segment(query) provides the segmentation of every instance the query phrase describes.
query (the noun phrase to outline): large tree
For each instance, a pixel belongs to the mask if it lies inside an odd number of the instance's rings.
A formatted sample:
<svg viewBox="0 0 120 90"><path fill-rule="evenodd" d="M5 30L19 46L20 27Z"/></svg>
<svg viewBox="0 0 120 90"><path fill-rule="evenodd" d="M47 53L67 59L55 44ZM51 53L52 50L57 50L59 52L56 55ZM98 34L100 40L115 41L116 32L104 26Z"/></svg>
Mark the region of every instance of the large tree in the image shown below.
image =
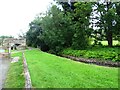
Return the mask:
<svg viewBox="0 0 120 90"><path fill-rule="evenodd" d="M107 0L103 0L101 1L96 3L95 6L96 7L98 7L93 11L98 13L95 14L97 14L95 18L97 20L96 25L96 26L100 28L96 30L94 30L94 36L95 34L99 35L98 34L102 37L101 40L105 37L108 42L108 46L111 47L112 47L113 43L113 37L115 37L116 33L118 30L116 27L117 23L118 25L118 20L116 10L116 2L106 1Z"/></svg>
<svg viewBox="0 0 120 90"><path fill-rule="evenodd" d="M116 27L116 31L115 35L118 37L116 37L118 40L120 44L120 3L119 1L116 5L116 9L117 15L116 20L117 22Z"/></svg>
<svg viewBox="0 0 120 90"><path fill-rule="evenodd" d="M85 49L88 45L88 36L89 38L88 33L90 30L89 25L90 25L89 21L91 12L92 11L92 7L91 3L87 2L89 3L85 2L78 2L74 4L74 8L75 6L74 10L73 23L75 27L75 31L73 39L73 45L72 45L74 49Z"/></svg>
<svg viewBox="0 0 120 90"><path fill-rule="evenodd" d="M40 23L41 25L39 18L37 18L29 24L29 28L30 26L29 30L26 35L27 45L30 46L37 47L39 45L40 41L38 37L42 32L42 29Z"/></svg>
<svg viewBox="0 0 120 90"><path fill-rule="evenodd" d="M70 2L68 2L68 0L65 1L67 2L60 2L60 0L57 0L59 4L61 4L63 8L63 13L64 11L65 15L68 15L68 12L71 16L71 19L72 25L74 28L74 35L72 39L72 47L75 49L85 49L87 47L88 43L88 38L91 33L91 29L89 27L90 23L89 22L90 16L92 9L92 3L88 2L77 2L74 0L70 0Z"/></svg>
<svg viewBox="0 0 120 90"><path fill-rule="evenodd" d="M71 25L71 18L70 20L69 16L63 14L65 13L63 12L58 8L56 8L58 7L54 5L54 6L51 7L51 8L46 15L42 20L42 23L43 33L42 37L41 37L50 48L51 49L56 52L60 51L62 48L66 47L71 46L73 34L73 29L72 29L73 27Z"/></svg>

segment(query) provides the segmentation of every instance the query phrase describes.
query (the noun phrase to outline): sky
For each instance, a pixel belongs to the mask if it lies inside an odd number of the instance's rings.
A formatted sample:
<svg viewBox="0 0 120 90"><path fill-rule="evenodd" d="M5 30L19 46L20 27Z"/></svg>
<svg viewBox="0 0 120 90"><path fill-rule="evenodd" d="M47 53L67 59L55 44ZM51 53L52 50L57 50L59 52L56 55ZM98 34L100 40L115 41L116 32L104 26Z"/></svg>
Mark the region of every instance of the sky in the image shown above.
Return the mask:
<svg viewBox="0 0 120 90"><path fill-rule="evenodd" d="M51 2L53 2L53 0L0 0L0 36L2 35L6 35L11 36L9 35L16 37L18 37L18 33L19 34L22 32L26 33L24 32L28 31L29 27L29 23L34 19L36 15L42 12L45 12L48 8L49 7Z"/></svg>

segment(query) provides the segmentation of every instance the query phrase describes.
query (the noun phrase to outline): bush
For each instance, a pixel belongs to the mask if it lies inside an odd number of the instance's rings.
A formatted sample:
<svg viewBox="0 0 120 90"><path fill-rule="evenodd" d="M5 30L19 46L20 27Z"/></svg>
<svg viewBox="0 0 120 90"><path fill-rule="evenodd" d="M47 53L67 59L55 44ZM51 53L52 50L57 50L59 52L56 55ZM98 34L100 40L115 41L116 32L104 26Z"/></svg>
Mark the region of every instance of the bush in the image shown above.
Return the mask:
<svg viewBox="0 0 120 90"><path fill-rule="evenodd" d="M120 49L120 48L115 47L111 48L107 47L96 47L86 50L74 50L70 48L66 49L61 52L61 54L69 55L77 57L92 58L94 58L106 60L116 61L120 61L120 52L119 54L118 49Z"/></svg>

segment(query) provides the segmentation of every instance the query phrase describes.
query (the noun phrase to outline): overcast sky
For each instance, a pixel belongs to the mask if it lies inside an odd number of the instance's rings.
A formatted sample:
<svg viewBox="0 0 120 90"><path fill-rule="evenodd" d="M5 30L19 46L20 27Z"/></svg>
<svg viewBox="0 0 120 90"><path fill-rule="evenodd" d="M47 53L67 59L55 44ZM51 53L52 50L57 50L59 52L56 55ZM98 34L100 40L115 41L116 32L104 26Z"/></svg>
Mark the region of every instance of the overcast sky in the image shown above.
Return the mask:
<svg viewBox="0 0 120 90"><path fill-rule="evenodd" d="M50 4L50 2L54 1L52 0L0 0L0 36L3 35L11 35L17 37L17 36L20 32L21 29L24 33L25 32L28 30L28 26L29 24L34 18L38 13L44 12L46 11Z"/></svg>

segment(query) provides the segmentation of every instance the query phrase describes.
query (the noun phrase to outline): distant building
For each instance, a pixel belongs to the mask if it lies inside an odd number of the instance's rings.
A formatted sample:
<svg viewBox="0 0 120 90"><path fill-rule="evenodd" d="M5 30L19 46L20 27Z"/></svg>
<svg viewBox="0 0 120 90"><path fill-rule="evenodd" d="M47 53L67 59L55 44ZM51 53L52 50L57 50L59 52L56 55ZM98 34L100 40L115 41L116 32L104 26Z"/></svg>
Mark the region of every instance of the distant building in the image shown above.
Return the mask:
<svg viewBox="0 0 120 90"><path fill-rule="evenodd" d="M3 48L6 49L9 47L11 47L12 50L19 50L27 48L26 47L26 39L24 38L18 38L20 39L12 38L5 38L3 42Z"/></svg>

